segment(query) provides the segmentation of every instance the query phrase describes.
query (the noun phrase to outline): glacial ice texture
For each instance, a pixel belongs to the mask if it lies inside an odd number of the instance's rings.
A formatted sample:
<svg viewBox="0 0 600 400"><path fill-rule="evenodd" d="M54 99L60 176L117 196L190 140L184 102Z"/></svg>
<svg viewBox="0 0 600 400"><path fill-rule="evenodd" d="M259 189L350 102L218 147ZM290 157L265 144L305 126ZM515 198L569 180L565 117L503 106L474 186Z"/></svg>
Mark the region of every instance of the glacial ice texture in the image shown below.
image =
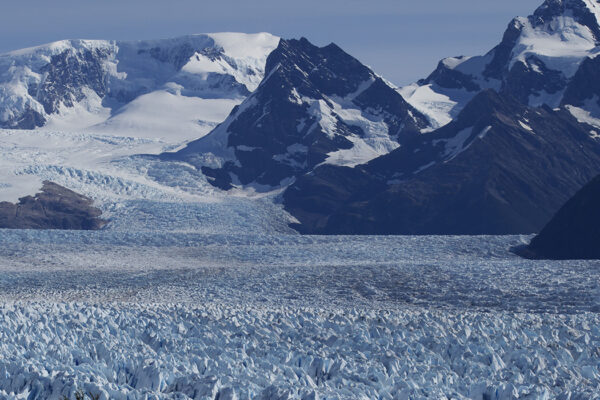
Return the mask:
<svg viewBox="0 0 600 400"><path fill-rule="evenodd" d="M528 237L338 237L210 235L183 233L129 232L1 231L0 243L0 399L58 399L80 389L101 395L101 399L472 399L587 399L600 398L600 262L523 261L508 251L511 246L525 242Z"/></svg>

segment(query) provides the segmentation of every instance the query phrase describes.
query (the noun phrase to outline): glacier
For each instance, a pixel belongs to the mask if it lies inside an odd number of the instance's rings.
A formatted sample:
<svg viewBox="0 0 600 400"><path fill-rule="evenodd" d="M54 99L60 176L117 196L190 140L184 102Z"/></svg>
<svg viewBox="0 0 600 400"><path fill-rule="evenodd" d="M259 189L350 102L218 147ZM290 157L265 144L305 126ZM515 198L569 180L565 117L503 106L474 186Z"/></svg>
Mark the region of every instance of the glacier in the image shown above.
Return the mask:
<svg viewBox="0 0 600 400"><path fill-rule="evenodd" d="M315 236L255 234L204 234L181 232L96 231L92 232L0 230L0 399L59 399L80 389L107 399L405 399L438 398L469 399L598 399L600 395L600 261L526 261L509 252L510 247L528 242L529 236L438 237Z"/></svg>

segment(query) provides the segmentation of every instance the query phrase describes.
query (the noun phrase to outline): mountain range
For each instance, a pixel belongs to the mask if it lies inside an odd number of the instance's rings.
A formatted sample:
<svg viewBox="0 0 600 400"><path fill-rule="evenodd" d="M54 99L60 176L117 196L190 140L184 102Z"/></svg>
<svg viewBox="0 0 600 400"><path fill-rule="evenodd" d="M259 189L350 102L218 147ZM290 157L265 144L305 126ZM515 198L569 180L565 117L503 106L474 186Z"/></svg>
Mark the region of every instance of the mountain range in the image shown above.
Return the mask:
<svg viewBox="0 0 600 400"><path fill-rule="evenodd" d="M430 75L416 83L399 89L333 43L319 48L304 38L287 40L268 35L219 34L197 35L171 40L130 42L92 41L67 41L0 55L0 126L9 129L61 129L102 133L118 131L145 138L170 137L173 144L143 161L182 166L203 176L218 192L269 194L295 219L291 226L299 232L314 234L506 234L539 232L569 197L600 172L600 49L600 3L594 0L546 0L530 17L511 20L501 42L484 56L444 58Z"/></svg>
<svg viewBox="0 0 600 400"><path fill-rule="evenodd" d="M197 137L209 131L258 86L262 79L266 57L277 45L279 38L266 33L253 35L229 33L194 35L172 39L139 41L66 40L0 55L0 128L32 129L40 127L64 130L92 130L96 132L126 131L134 135L174 136L183 129L191 131Z"/></svg>
<svg viewBox="0 0 600 400"><path fill-rule="evenodd" d="M199 166L215 186L228 190L234 185L254 185L265 190L283 186L322 165L337 165L352 168L388 153L429 127L426 117L405 101L397 91L372 71L334 44L319 49L304 38L299 40L281 40L278 47L267 58L264 79L256 90L218 127L206 136L189 144L172 157ZM210 153L210 163L205 162Z"/></svg>

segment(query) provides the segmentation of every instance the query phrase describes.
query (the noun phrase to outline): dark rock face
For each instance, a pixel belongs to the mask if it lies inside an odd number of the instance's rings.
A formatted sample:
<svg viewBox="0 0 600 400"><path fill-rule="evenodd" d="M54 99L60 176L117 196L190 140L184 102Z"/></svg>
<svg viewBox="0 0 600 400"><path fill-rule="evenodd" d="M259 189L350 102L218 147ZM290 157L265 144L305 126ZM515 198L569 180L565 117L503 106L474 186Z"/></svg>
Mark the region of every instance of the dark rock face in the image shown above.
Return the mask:
<svg viewBox="0 0 600 400"><path fill-rule="evenodd" d="M493 56L492 60L486 66L482 74L487 78L502 80L508 69L508 65L512 56L512 52L522 32L523 26L521 22L518 18L514 18L508 26L503 36L503 38L500 44L490 51L489 55Z"/></svg>
<svg viewBox="0 0 600 400"><path fill-rule="evenodd" d="M600 27L595 16L590 10L585 0L546 0L535 12L530 18L534 26L538 26L542 25L553 18L560 15L571 15L581 24L588 27L597 39L600 39ZM597 0L591 0L591 2L597 2Z"/></svg>
<svg viewBox="0 0 600 400"><path fill-rule="evenodd" d="M47 114L56 113L61 103L68 107L73 107L74 103L80 101L84 98L83 89L87 87L95 91L98 96L102 98L107 92L107 79L103 70L102 61L110 55L98 49L93 52L86 49L80 52L68 50L52 57L50 63L42 68L42 73L46 74L46 78L37 90L37 98L43 106Z"/></svg>
<svg viewBox="0 0 600 400"><path fill-rule="evenodd" d="M540 59L534 56L528 56L526 64L518 62L509 70L502 87L501 91L506 94L514 97L524 104L528 104L531 95L538 96L544 92L548 94L556 94L567 86L568 81L562 72L549 69L545 65Z"/></svg>
<svg viewBox="0 0 600 400"><path fill-rule="evenodd" d="M36 111L28 107L22 114L15 118L12 118L4 122L0 122L0 128L28 129L34 129L42 126L46 123L46 119L43 115Z"/></svg>
<svg viewBox="0 0 600 400"><path fill-rule="evenodd" d="M539 259L600 259L600 177L599 175L580 190L560 209L552 219L532 241L528 247L516 249L518 254L528 258Z"/></svg>
<svg viewBox="0 0 600 400"><path fill-rule="evenodd" d="M555 111L548 108L527 108L514 99L501 96L490 90L477 95L451 124L429 134L419 135L395 151L354 169L330 166L317 168L314 172L298 179L284 194L284 207L301 222L296 228L303 233L326 234L509 234L538 232L564 202L583 184L600 172L600 142L589 136L590 127L580 124L565 110Z"/></svg>
<svg viewBox="0 0 600 400"><path fill-rule="evenodd" d="M45 180L41 192L33 196L22 197L17 204L6 202L0 202L0 228L21 229L60 229L83 230L96 230L101 228L108 222L99 218L101 214L100 210L92 206L92 200L54 183Z"/></svg>
<svg viewBox="0 0 600 400"><path fill-rule="evenodd" d="M232 153L220 167L202 167L203 173L212 179L213 185L227 190L235 183L244 185L255 183L272 187L280 185L283 180L304 174L327 159L328 153L354 147L350 137L363 138L371 134L355 123L344 120L338 108L345 107L357 110L373 119L384 123L391 139L399 144L418 133L429 124L425 117L412 107L392 88L368 68L333 44L320 48L313 45L306 39L280 41L278 48L269 55L265 73L266 77L256 91L231 113L227 120L204 138L191 143L177 154L164 156L184 160L193 164L202 165L196 158L215 146ZM328 118L328 126L322 123L323 118Z"/></svg>
<svg viewBox="0 0 600 400"><path fill-rule="evenodd" d="M476 92L481 90L481 88L478 84L474 82L473 77L459 71L449 68L442 60L438 65L436 69L430 76L423 80L419 81L420 86L432 83L436 83L442 87L450 89L465 89L470 92Z"/></svg>
<svg viewBox="0 0 600 400"><path fill-rule="evenodd" d="M565 105L583 106L585 101L586 100L591 99L595 96L600 96L600 58L596 57L597 58L588 58L583 61L574 77L572 79L566 89L562 102Z"/></svg>

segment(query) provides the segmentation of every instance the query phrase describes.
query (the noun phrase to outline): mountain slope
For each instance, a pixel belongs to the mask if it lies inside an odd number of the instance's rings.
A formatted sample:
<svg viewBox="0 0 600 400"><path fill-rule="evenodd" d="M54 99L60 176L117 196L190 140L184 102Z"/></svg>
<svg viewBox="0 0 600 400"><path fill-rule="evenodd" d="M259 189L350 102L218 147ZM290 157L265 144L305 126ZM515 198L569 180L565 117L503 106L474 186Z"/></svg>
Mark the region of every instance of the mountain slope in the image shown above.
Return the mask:
<svg viewBox="0 0 600 400"><path fill-rule="evenodd" d="M346 234L504 234L537 232L578 188L600 172L600 92L597 84L600 29L600 4L591 0L547 0L531 17L513 19L504 36L502 42L485 56L449 58L441 61L435 72L417 84L399 90L414 107L420 110L437 130L408 138L398 149L351 169L338 166L320 166L310 173L301 177L284 192L284 207L300 222L294 227L304 233Z"/></svg>
<svg viewBox="0 0 600 400"><path fill-rule="evenodd" d="M400 148L353 170L339 167L322 167L301 178L284 193L284 204L287 210L299 220L298 230L308 233L365 234L497 234L538 232L565 200L593 176L600 172L600 142L590 133L592 127L581 124L565 109L554 111L548 108L528 108L515 100L488 90L477 95L450 124L430 134L418 136Z"/></svg>
<svg viewBox="0 0 600 400"><path fill-rule="evenodd" d="M368 68L333 44L320 48L313 45L305 39L295 40L282 40L277 48L269 55L266 65L266 76L257 89L218 127L207 136L190 144L175 155L164 155L202 167L202 171L211 178L214 185L228 190L235 185L253 185L259 189L278 187L322 164L354 166L369 161L398 147L402 142L428 128L426 118L404 101L396 91Z"/></svg>
<svg viewBox="0 0 600 400"><path fill-rule="evenodd" d="M547 0L531 16L515 18L509 25L500 44L484 56L470 57L455 57L442 60L435 71L427 78L400 90L410 103L429 117L434 125L442 126L454 118L460 111L479 91L491 88L513 97L525 104L532 106L546 105L556 107L561 104L577 104L586 99L587 93L565 94L582 67L586 71L586 62L594 59L599 54L600 34L600 4L595 0Z"/></svg>
<svg viewBox="0 0 600 400"><path fill-rule="evenodd" d="M189 36L173 39L129 42L118 41L67 40L0 55L0 127L27 129L45 126L52 129L78 129L94 127L95 131L135 131L153 130L170 132L167 123L157 127L150 123L144 123L145 119L156 120L155 114L170 108L175 111L169 122L177 125L170 130L197 129L197 135L206 133L219 122L256 87L263 78L265 58L277 45L279 39L269 34L243 34L223 33ZM193 107L208 108L209 112L193 111Z"/></svg>
<svg viewBox="0 0 600 400"><path fill-rule="evenodd" d="M532 241L527 248L518 250L522 255L528 258L543 259L600 259L600 207L600 176L597 176L580 190L561 208L552 219Z"/></svg>

